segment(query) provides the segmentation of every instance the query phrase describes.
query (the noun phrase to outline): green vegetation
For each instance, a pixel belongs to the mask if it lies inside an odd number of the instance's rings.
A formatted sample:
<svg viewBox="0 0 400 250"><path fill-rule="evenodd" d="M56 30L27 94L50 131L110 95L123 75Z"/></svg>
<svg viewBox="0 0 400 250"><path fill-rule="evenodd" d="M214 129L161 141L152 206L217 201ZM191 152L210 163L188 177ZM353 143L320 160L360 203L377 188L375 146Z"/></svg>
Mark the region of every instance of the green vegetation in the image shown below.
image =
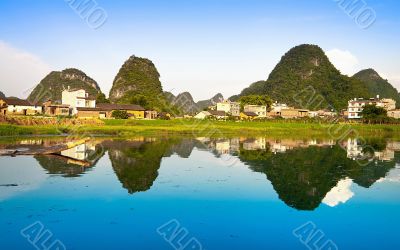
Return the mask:
<svg viewBox="0 0 400 250"><path fill-rule="evenodd" d="M244 106L247 105L260 105L267 106L267 110L268 109L271 107L272 103L272 101L270 97L266 95L247 95L249 96L244 96L240 97L239 101L241 104L241 106L242 110Z"/></svg>
<svg viewBox="0 0 400 250"><path fill-rule="evenodd" d="M55 126L20 126L4 124L0 124L0 136L10 136L31 135L57 135L61 134L60 130Z"/></svg>
<svg viewBox="0 0 400 250"><path fill-rule="evenodd" d="M96 102L97 104L102 103L102 104L106 103L110 103L110 102L106 97L104 93L99 93L96 98Z"/></svg>
<svg viewBox="0 0 400 250"><path fill-rule="evenodd" d="M396 88L395 88L386 80L381 77L375 70L371 69L367 69L359 72L353 76L355 78L360 80L365 84L369 91L371 97L378 95L382 98L389 98L395 100L397 103L397 107L400 107L400 96Z"/></svg>
<svg viewBox="0 0 400 250"><path fill-rule="evenodd" d="M160 80L159 81L160 75L152 61L148 60L148 59L131 56L123 65L116 76L109 96L111 103L132 104L138 97L143 96L146 101L146 108L153 108L160 111L166 106L166 102Z"/></svg>
<svg viewBox="0 0 400 250"><path fill-rule="evenodd" d="M333 108L340 110L346 107L349 100L355 97L369 97L370 93L366 87L360 80L342 75L331 63L321 48L315 45L301 45L292 49L283 56L280 62L271 73L267 81L261 81L254 83L248 88L242 91L241 95L231 98L236 99L242 96L257 94L265 94L270 96L273 100L285 103L292 106L311 109L329 109Z"/></svg>
<svg viewBox="0 0 400 250"><path fill-rule="evenodd" d="M129 118L129 116L127 112L128 111L120 110L116 110L112 112L112 117L116 119L121 119L125 120Z"/></svg>
<svg viewBox="0 0 400 250"><path fill-rule="evenodd" d="M361 113L364 122L370 124L383 123L388 120L387 112L384 108L380 107L378 107L375 105L366 105Z"/></svg>
<svg viewBox="0 0 400 250"><path fill-rule="evenodd" d="M0 99L2 99L6 97L4 93L0 91Z"/></svg>
<svg viewBox="0 0 400 250"><path fill-rule="evenodd" d="M62 99L62 91L68 88L68 85L72 89L84 89L91 96L96 97L101 91L96 81L95 81L83 72L77 69L66 69L61 72L53 71L42 80L35 88L29 96L28 100L32 102L43 102L49 100L57 101Z"/></svg>
<svg viewBox="0 0 400 250"><path fill-rule="evenodd" d="M364 124L338 124L320 123L316 121L308 120L277 120L253 122L213 121L206 120L202 121L194 120L133 120L130 119L126 120L105 120L95 124L69 126L59 125L17 126L11 125L0 125L0 136L35 135L59 135L63 133L120 136L151 135L188 135L196 137L206 136L211 137L216 137L236 135L258 135L291 136L307 137L311 136L324 137L331 137L331 132L337 131L333 137L340 138L347 135L352 131L361 135L372 136L379 135L377 136L399 137L400 133L400 126L384 124L376 124L372 125Z"/></svg>

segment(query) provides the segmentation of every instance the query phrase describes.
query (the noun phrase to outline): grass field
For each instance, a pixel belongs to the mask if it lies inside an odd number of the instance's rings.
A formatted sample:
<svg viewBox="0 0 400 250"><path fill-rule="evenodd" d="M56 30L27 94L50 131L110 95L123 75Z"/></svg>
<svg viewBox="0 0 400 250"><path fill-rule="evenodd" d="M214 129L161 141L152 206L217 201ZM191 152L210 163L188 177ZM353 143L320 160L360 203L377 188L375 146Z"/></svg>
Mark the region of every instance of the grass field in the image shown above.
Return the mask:
<svg viewBox="0 0 400 250"><path fill-rule="evenodd" d="M236 136L243 135L264 135L299 136L303 137L312 136L329 136L338 137L346 135L354 134L391 137L400 137L400 125L376 125L354 124L323 124L304 121L288 121L280 120L274 121L252 122L210 121L184 120L173 120L169 121L161 120L105 120L103 125L63 126L46 125L36 126L20 126L0 124L0 136L37 135L83 134L93 135L116 136L151 135L181 135L202 136L215 137L232 135Z"/></svg>

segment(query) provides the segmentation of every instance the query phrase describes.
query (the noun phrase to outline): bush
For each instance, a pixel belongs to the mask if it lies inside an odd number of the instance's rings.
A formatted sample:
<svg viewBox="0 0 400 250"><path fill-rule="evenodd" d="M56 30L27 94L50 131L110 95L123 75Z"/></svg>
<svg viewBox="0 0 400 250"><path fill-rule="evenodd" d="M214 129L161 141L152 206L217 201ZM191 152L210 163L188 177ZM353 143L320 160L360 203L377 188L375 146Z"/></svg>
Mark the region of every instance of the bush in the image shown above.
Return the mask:
<svg viewBox="0 0 400 250"><path fill-rule="evenodd" d="M116 119L128 119L129 117L128 113L126 112L128 111L124 111L116 110L112 112L112 117Z"/></svg>

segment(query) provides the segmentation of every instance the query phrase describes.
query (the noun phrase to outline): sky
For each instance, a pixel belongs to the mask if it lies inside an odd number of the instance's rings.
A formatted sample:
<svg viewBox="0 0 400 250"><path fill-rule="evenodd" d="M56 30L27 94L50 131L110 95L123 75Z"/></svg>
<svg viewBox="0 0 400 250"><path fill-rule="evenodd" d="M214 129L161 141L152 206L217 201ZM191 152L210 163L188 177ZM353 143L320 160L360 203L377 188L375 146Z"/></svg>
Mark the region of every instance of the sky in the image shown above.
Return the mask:
<svg viewBox="0 0 400 250"><path fill-rule="evenodd" d="M51 71L58 71L68 68L78 68L97 81L104 93L108 94L115 76L123 63L132 55L151 59L160 72L163 89L177 94L188 90L196 100L208 99L220 92L226 97L240 93L242 89L259 80L265 80L284 54L294 46L306 43L319 45L327 54L336 67L344 74L352 75L362 69L373 68L400 90L400 18L398 14L400 2L396 0L354 0L362 4L359 10L352 12L343 7L348 0L163 0L0 0L0 90L9 96L26 97L35 86ZM88 9L79 9L78 5L87 2Z"/></svg>

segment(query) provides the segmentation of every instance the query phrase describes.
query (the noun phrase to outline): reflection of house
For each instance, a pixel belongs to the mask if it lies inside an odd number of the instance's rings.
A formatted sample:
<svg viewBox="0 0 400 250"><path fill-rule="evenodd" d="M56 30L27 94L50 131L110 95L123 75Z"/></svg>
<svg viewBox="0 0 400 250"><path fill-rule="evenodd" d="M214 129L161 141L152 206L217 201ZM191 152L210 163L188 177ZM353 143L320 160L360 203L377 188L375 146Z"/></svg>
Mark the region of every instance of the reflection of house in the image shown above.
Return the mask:
<svg viewBox="0 0 400 250"><path fill-rule="evenodd" d="M361 145L360 147L358 140L356 139L349 138L347 142L347 157L354 160L358 159L363 158L364 154L363 153L363 149Z"/></svg>
<svg viewBox="0 0 400 250"><path fill-rule="evenodd" d="M43 111L45 115L52 116L68 116L70 112L70 107L69 105L55 104L50 100L48 101L43 103Z"/></svg>
<svg viewBox="0 0 400 250"><path fill-rule="evenodd" d="M229 154L230 152L230 141L228 140L223 140L221 141L217 141L215 147L216 151L220 154Z"/></svg>
<svg viewBox="0 0 400 250"><path fill-rule="evenodd" d="M361 114L363 110L366 105L374 105L378 107L381 107L388 111L393 110L396 108L396 101L395 101L391 99L380 99L378 95L376 98L365 99L361 98L356 98L348 102L348 119L360 119L362 118Z"/></svg>
<svg viewBox="0 0 400 250"><path fill-rule="evenodd" d="M26 100L24 100L16 98L3 98L5 99L0 99L0 104L1 114L4 115L12 115L10 114L19 115L32 115L41 114L42 112L42 106L37 104L33 104Z"/></svg>
<svg viewBox="0 0 400 250"><path fill-rule="evenodd" d="M96 150L96 146L91 144L82 144L75 147L61 152L60 155L66 157L70 159L71 163L79 165L90 165L90 162L88 162L89 159Z"/></svg>
<svg viewBox="0 0 400 250"><path fill-rule="evenodd" d="M240 104L236 102L232 102L228 100L226 100L226 101L218 103L217 104L216 110L219 111L223 111L226 113L236 117L240 116Z"/></svg>
<svg viewBox="0 0 400 250"><path fill-rule="evenodd" d="M267 117L267 106L257 105L247 105L245 106L244 107L244 112L254 113L258 115L258 117L262 118L263 117Z"/></svg>
<svg viewBox="0 0 400 250"><path fill-rule="evenodd" d="M63 91L62 94L62 104L64 105L68 105L70 106L72 115L77 115L78 111L77 108L95 108L96 106L96 102L94 98L90 97L88 93L83 89L77 89L73 90L68 87L68 89Z"/></svg>
<svg viewBox="0 0 400 250"><path fill-rule="evenodd" d="M259 138L255 139L251 139L247 140L243 143L243 148L246 150L265 150L266 148L266 139L264 138Z"/></svg>

